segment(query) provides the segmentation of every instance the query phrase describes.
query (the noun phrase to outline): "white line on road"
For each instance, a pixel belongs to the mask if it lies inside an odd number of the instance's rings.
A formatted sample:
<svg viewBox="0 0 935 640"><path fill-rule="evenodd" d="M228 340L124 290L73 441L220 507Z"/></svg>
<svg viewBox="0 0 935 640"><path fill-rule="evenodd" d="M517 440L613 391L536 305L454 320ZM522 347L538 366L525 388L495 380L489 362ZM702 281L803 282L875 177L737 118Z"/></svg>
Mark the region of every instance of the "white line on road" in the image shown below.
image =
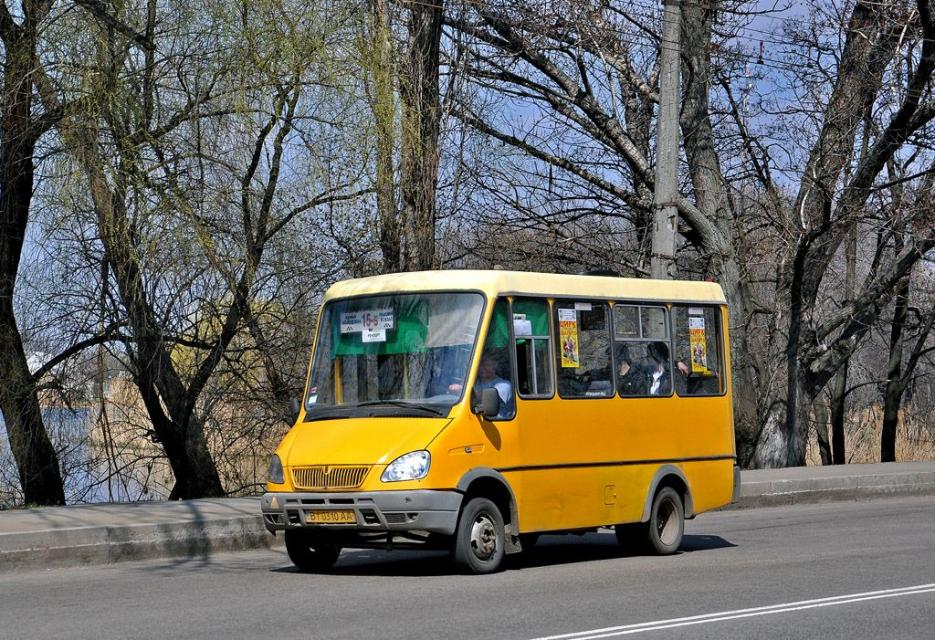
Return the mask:
<svg viewBox="0 0 935 640"><path fill-rule="evenodd" d="M541 637L531 640L594 640L659 630L775 614L888 598L935 593L935 583L908 587L852 594L730 611L719 612L686 617L640 623Z"/></svg>

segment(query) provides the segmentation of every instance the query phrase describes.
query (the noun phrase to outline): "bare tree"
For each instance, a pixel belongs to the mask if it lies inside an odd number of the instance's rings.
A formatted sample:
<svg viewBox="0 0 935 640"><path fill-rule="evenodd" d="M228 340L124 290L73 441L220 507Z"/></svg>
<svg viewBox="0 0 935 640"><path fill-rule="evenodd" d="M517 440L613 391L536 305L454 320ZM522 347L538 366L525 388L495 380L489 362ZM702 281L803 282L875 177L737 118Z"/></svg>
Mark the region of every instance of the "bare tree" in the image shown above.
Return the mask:
<svg viewBox="0 0 935 640"><path fill-rule="evenodd" d="M214 496L225 494L206 430L215 402L207 399L217 375L242 347L240 334L252 334L256 349L270 344L252 306L269 282L267 255L284 229L310 211L357 197L337 173L329 175L317 194L310 185L294 185L291 164L302 150L300 124L315 116L307 88L314 85L325 38L310 27L311 16L291 17L285 7L269 7L258 15L243 7L241 27L208 21L182 39L173 39L168 19L184 20L178 13L160 17L156 2L151 0L141 15L91 12L99 25L96 35L96 67L88 81L93 87L86 111L64 119L58 129L89 185L96 225L126 319L128 338L124 344L131 371L152 424L152 433L170 462L176 482L170 498ZM189 46L201 47L197 38L215 39L224 29L244 43L240 59L219 48L193 55ZM270 357L264 367L282 401L287 393ZM60 101L47 78L42 96L52 106ZM190 349L193 357L179 361L175 349L180 343ZM229 139L210 137L219 126L236 133ZM160 246L158 237L170 233L175 246ZM163 40L156 38L156 23L163 25ZM240 104L241 94L249 95L246 108ZM205 188L210 179L214 193Z"/></svg>
<svg viewBox="0 0 935 640"><path fill-rule="evenodd" d="M3 88L0 97L0 404L26 502L37 504L64 504L64 490L57 457L42 420L34 379L29 369L14 311L14 290L29 219L34 187L35 163L34 154L37 141L55 122L57 115L55 110L39 116L34 108L33 80L38 69L37 42L41 28L48 18L52 2L26 0L20 4L22 11L21 21L17 23L5 2L0 2L0 38L3 44Z"/></svg>

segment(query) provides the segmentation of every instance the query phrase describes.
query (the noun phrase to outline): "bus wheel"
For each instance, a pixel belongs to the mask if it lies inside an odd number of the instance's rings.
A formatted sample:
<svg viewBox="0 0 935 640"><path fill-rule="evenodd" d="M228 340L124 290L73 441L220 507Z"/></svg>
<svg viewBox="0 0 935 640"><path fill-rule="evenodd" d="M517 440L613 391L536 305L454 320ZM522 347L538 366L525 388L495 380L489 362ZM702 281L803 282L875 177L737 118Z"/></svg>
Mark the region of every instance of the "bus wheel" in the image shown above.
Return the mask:
<svg viewBox="0 0 935 640"><path fill-rule="evenodd" d="M684 531L684 509L680 495L672 487L663 487L654 497L648 525L648 534L647 541L652 551L659 555L671 555L677 551L681 543Z"/></svg>
<svg viewBox="0 0 935 640"><path fill-rule="evenodd" d="M484 574L496 571L500 566L504 557L505 537L502 514L494 503L486 498L477 497L470 500L465 506L461 514L454 540L454 559L458 566L471 573Z"/></svg>
<svg viewBox="0 0 935 640"><path fill-rule="evenodd" d="M285 545L289 558L300 571L307 572L319 572L326 571L333 567L340 553L340 547L329 545L314 545L307 532L288 529L285 533Z"/></svg>

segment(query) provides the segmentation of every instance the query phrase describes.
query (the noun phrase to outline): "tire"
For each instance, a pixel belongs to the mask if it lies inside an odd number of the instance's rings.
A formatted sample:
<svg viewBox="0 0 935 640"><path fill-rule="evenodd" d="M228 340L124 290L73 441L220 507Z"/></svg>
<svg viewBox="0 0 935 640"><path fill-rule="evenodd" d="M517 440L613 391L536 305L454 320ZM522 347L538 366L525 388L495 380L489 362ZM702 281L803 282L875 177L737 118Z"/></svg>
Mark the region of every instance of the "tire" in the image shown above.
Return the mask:
<svg viewBox="0 0 935 640"><path fill-rule="evenodd" d="M333 567L340 553L340 547L329 545L313 545L313 540L306 531L288 530L285 533L285 545L289 558L298 569L303 572L325 572Z"/></svg>
<svg viewBox="0 0 935 640"><path fill-rule="evenodd" d="M671 487L662 487L654 497L647 529L647 542L650 550L659 555L671 555L677 551L681 543L684 532L684 508L681 497L677 491Z"/></svg>
<svg viewBox="0 0 935 640"><path fill-rule="evenodd" d="M505 536L503 518L497 506L486 498L477 497L470 500L463 508L455 535L453 553L456 564L466 572L476 574L485 574L497 571L501 566L503 560L505 547Z"/></svg>

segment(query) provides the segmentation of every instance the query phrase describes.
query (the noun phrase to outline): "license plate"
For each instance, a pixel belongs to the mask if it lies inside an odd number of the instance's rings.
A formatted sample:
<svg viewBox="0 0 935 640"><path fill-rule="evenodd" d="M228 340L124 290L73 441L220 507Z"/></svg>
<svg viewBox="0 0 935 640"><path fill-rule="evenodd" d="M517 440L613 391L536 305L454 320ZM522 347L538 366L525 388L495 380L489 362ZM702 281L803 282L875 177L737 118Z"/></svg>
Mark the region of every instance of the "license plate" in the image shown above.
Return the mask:
<svg viewBox="0 0 935 640"><path fill-rule="evenodd" d="M307 522L311 524L356 524L356 513L352 510L319 510L309 512L307 516Z"/></svg>

